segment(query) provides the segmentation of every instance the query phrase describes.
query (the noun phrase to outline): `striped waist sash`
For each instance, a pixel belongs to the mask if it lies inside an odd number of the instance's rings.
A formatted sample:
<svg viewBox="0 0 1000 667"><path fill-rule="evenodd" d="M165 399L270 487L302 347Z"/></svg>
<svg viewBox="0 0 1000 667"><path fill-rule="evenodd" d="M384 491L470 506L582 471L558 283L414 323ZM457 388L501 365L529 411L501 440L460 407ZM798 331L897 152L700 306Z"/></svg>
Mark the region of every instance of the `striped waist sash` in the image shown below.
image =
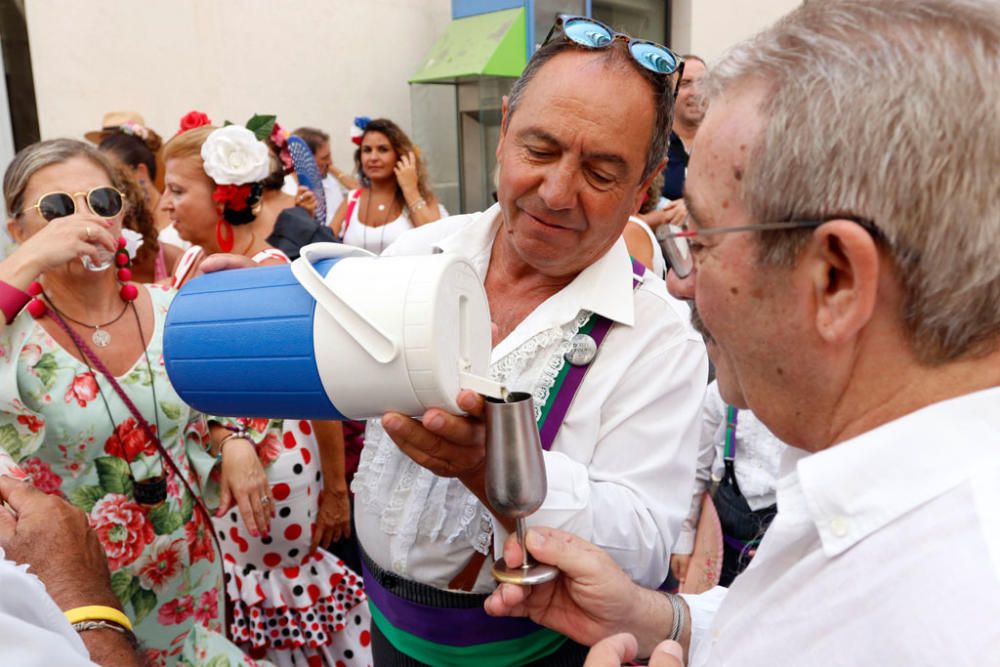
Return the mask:
<svg viewBox="0 0 1000 667"><path fill-rule="evenodd" d="M487 595L450 592L407 580L381 568L362 551L362 570L373 621L396 650L428 665L461 666L473 664L477 667L511 667L537 661L554 652L566 641L566 637L523 618L500 618L488 616L482 607Z"/></svg>

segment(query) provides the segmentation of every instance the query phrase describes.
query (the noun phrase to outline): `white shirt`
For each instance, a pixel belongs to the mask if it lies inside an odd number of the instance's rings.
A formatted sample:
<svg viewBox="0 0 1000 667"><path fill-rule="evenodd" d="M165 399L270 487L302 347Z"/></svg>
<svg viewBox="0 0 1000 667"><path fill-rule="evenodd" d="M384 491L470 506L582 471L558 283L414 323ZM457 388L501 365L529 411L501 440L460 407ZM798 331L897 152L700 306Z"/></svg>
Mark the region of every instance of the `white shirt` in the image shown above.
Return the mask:
<svg viewBox="0 0 1000 667"><path fill-rule="evenodd" d="M728 665L755 666L802 665L847 666L922 665L975 666L1000 665L1000 387L932 405L812 456L789 447L781 465L789 473L779 480L777 492L778 513L748 569L736 579L711 621L711 605L719 600L714 588L707 607L699 604L701 596L687 596L695 623L691 667Z"/></svg>
<svg viewBox="0 0 1000 667"><path fill-rule="evenodd" d="M544 454L549 490L543 507L528 519L528 525L552 526L571 531L607 550L637 582L655 587L666 577L670 549L687 512L694 475L701 406L707 376L707 357L701 337L690 327L688 306L668 296L663 282L646 272L641 286L633 291L631 263L622 239L566 287L539 306L493 349L490 374L513 390L532 392L537 411L547 398L569 340L592 310L615 321L585 377L550 450ZM375 421L370 421L359 469L353 484L358 535L367 552L379 565L408 578L442 588L463 568L475 549L488 553L494 528L494 555L499 556L505 533L479 501L458 480L438 478L403 455ZM465 256L484 279L501 217L497 205L482 213L454 217L415 229L402 237L386 254L425 254L437 249ZM481 572L475 591L486 592L495 586L486 567Z"/></svg>
<svg viewBox="0 0 1000 667"><path fill-rule="evenodd" d="M94 667L85 646L64 615L46 591L44 586L33 573L29 573L27 565L19 565L5 557L4 552L0 549L0 643L0 664L27 667L57 665L73 667Z"/></svg>
<svg viewBox="0 0 1000 667"><path fill-rule="evenodd" d="M749 410L739 410L737 417L734 469L740 490L752 510L762 509L775 504L775 486L781 458L787 446L770 432ZM710 482L722 480L724 472L724 451L726 428L726 404L720 395L717 382L712 382L707 389L703 410L702 438L698 456L698 466L690 512L681 529L681 534L672 552L680 554L689 554L693 551L695 533L700 515L702 497Z"/></svg>

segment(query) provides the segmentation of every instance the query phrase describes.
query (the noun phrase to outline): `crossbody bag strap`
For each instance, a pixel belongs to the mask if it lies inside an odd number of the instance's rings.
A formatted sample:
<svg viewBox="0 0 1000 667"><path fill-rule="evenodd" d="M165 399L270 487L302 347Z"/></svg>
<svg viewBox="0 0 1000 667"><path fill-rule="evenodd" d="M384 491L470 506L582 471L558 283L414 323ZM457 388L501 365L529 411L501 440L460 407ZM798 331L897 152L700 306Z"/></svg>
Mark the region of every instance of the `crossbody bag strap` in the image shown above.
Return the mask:
<svg viewBox="0 0 1000 667"><path fill-rule="evenodd" d="M731 486L741 497L742 492L739 486L735 473L736 434L738 418L738 409L731 405L727 405L726 410L726 424L723 453L724 472L723 477L718 484Z"/></svg>
<svg viewBox="0 0 1000 667"><path fill-rule="evenodd" d="M593 358L589 363L580 366L572 365L564 359L562 367L539 418L538 423L542 446L545 451L550 450L572 402L583 381L587 371L593 363ZM592 314L577 333L587 335L594 341L596 348L594 357L611 329L614 322L604 316ZM633 290L637 290L642 283L644 274L646 270L645 266L633 258L632 262L633 276Z"/></svg>
<svg viewBox="0 0 1000 667"><path fill-rule="evenodd" d="M162 444L158 436L127 394L123 390L116 379L103 362L83 340L63 319L54 309L49 309L48 313L54 320L74 341L79 348L88 358L93 365L106 379L121 399L136 421L156 447L163 461L168 465L187 491L195 505L202 514L206 531L212 535L220 556L220 565L223 551L213 528L211 515L200 496L195 493L179 468ZM150 382L154 382L156 378L150 377ZM154 410L158 408L154 404Z"/></svg>
<svg viewBox="0 0 1000 667"><path fill-rule="evenodd" d="M550 393L548 400L542 409L538 424L542 447L546 451L550 450L560 427L593 359L585 365L577 366L570 364L564 359L562 368ZM488 555L475 550L466 565L449 583L449 589L471 591L481 569ZM588 335L592 338L598 350L611 328L613 323L610 319L593 313L580 329L578 333ZM642 283L645 266L633 258L632 262L633 276L633 290L637 289Z"/></svg>

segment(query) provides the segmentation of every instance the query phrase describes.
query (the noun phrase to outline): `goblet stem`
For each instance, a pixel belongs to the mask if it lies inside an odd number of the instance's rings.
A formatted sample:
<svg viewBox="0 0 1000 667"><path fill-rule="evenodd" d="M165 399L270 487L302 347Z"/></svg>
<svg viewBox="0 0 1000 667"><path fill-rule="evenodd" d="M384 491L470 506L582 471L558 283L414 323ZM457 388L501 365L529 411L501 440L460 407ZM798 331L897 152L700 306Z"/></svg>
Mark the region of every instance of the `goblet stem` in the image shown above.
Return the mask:
<svg viewBox="0 0 1000 667"><path fill-rule="evenodd" d="M526 531L525 522L524 518L516 518L516 530L518 543L522 552L522 563L521 568L526 571L530 569L533 564L531 560L525 545L526 539L525 535Z"/></svg>

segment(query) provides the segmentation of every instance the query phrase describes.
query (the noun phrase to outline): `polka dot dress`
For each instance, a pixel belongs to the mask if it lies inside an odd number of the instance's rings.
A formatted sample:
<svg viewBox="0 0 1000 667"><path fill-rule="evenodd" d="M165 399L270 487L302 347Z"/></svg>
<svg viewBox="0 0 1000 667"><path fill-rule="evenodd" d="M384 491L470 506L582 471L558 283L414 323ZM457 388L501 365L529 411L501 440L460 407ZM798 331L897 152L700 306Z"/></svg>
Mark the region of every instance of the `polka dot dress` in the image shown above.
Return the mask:
<svg viewBox="0 0 1000 667"><path fill-rule="evenodd" d="M213 522L223 550L227 594L233 605L232 639L243 647L253 659L267 659L279 666L323 665L368 666L372 664L369 629L370 617L360 575L323 549L308 554L322 481L317 443L309 421L252 419L229 420L212 418L226 425L241 425L247 428L270 480L275 509L268 537L251 537L236 508Z"/></svg>

